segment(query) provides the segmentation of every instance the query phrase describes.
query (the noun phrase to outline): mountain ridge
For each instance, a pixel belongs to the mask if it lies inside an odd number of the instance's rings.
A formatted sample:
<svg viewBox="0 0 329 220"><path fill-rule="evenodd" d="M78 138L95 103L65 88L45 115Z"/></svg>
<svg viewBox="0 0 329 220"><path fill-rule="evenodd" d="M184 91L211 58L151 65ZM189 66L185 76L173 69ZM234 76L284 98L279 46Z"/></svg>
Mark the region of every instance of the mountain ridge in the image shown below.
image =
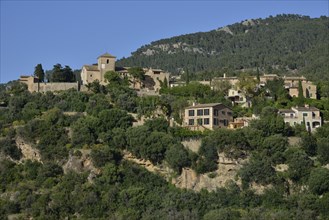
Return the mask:
<svg viewBox="0 0 329 220"><path fill-rule="evenodd" d="M155 68L161 68L167 71L178 74L184 70L196 73L208 71L219 72L224 68L232 71L236 71L259 68L262 72L270 72L275 71L280 74L295 74L304 75L313 80L317 80L325 78L329 80L329 77L325 74L329 68L328 64L329 50L329 23L328 17L322 16L319 18L311 18L307 16L295 15L276 15L278 16L261 19L247 19L243 21L222 27L206 32L197 32L154 41L137 49L130 57L118 60L118 65L127 66L151 66Z"/></svg>

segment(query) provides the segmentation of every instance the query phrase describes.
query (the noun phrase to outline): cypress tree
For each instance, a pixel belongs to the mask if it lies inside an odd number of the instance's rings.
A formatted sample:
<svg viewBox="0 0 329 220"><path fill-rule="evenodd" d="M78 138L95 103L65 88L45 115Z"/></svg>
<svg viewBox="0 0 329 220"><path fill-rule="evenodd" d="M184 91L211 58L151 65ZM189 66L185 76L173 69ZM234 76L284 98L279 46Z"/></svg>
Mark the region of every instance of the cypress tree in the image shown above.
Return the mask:
<svg viewBox="0 0 329 220"><path fill-rule="evenodd" d="M36 68L35 66L34 76L39 78L40 83L41 82L44 82L44 78L45 74L41 64L37 64Z"/></svg>
<svg viewBox="0 0 329 220"><path fill-rule="evenodd" d="M257 77L256 75L257 79L257 82L260 83L260 72L258 66L257 68Z"/></svg>
<svg viewBox="0 0 329 220"><path fill-rule="evenodd" d="M298 88L298 97L297 102L299 106L303 105L305 101L305 99L303 93L302 83L303 82L299 81Z"/></svg>
<svg viewBox="0 0 329 220"><path fill-rule="evenodd" d="M186 71L186 85L188 85L190 81L189 76L190 78L189 73L188 69L187 68Z"/></svg>

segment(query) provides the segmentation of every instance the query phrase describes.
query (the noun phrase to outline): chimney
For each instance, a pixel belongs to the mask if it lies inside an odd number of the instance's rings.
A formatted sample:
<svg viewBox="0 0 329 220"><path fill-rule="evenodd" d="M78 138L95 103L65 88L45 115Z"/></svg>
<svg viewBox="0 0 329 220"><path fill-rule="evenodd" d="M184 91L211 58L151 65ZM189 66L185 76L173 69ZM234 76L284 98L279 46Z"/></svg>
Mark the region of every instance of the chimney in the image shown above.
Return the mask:
<svg viewBox="0 0 329 220"><path fill-rule="evenodd" d="M194 102L193 101L192 106L195 106L196 104L196 102Z"/></svg>
<svg viewBox="0 0 329 220"><path fill-rule="evenodd" d="M309 108L309 105L307 104L303 105L307 108Z"/></svg>
<svg viewBox="0 0 329 220"><path fill-rule="evenodd" d="M226 73L224 73L223 78L226 78Z"/></svg>

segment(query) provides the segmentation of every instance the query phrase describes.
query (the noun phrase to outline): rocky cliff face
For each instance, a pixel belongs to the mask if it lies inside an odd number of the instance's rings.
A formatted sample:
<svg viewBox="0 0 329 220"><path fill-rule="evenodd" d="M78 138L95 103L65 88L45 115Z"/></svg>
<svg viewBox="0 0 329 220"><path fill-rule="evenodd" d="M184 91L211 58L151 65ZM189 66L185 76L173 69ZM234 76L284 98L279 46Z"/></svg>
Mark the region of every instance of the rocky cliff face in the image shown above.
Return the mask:
<svg viewBox="0 0 329 220"><path fill-rule="evenodd" d="M79 151L81 152L81 156L76 156L72 154L70 154L68 159L66 163L63 166L64 173L67 173L71 171L79 173L86 172L86 171L90 172L88 178L89 182L92 182L96 175L100 174L100 170L94 166L90 157L90 150L84 150L80 149Z"/></svg>
<svg viewBox="0 0 329 220"><path fill-rule="evenodd" d="M41 156L39 151L30 144L23 140L22 137L18 136L17 136L15 140L16 144L16 145L21 151L23 155L23 156L20 160L20 161L29 160L35 161L42 162L41 160Z"/></svg>
<svg viewBox="0 0 329 220"><path fill-rule="evenodd" d="M218 169L212 173L197 175L194 170L188 168L184 168L181 175L174 179L172 183L176 186L180 188L184 188L191 189L196 191L200 191L202 189L207 189L208 191L212 191L220 187L225 187L229 182L233 182L240 186L241 186L241 179L237 175L238 170L242 167L243 161L232 160L226 157L222 153L219 154Z"/></svg>
<svg viewBox="0 0 329 220"><path fill-rule="evenodd" d="M183 168L182 173L178 176L172 179L173 171L167 167L161 167L153 165L150 161L136 158L130 152L125 152L124 159L134 162L145 168L149 171L158 174L162 176L169 182L175 185L176 187L181 188L191 189L197 191L204 189L211 191L215 190L220 187L225 187L229 182L233 182L240 186L241 185L241 181L239 177L237 177L237 172L242 166L243 161L239 161L231 160L223 155L225 154L220 154L218 169L214 172L211 173L198 175L195 171L189 168Z"/></svg>

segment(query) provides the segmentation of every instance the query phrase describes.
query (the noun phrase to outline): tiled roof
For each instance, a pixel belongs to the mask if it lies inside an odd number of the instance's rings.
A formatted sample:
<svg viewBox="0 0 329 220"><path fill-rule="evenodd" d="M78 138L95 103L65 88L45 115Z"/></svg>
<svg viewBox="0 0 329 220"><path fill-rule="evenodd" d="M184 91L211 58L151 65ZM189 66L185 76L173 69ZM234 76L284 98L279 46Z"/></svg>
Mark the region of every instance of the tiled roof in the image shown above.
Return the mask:
<svg viewBox="0 0 329 220"><path fill-rule="evenodd" d="M295 109L299 111L318 111L320 110L315 107L296 107Z"/></svg>
<svg viewBox="0 0 329 220"><path fill-rule="evenodd" d="M283 79L286 80L304 80L307 79L303 76L284 76Z"/></svg>
<svg viewBox="0 0 329 220"><path fill-rule="evenodd" d="M197 104L193 106L193 105L186 108L186 109L201 108L210 107L214 107L220 105L224 108L228 108L230 109L230 108L221 103L207 103L205 104Z"/></svg>
<svg viewBox="0 0 329 220"><path fill-rule="evenodd" d="M282 113L293 113L295 112L291 109L279 109L279 112Z"/></svg>
<svg viewBox="0 0 329 220"><path fill-rule="evenodd" d="M105 57L112 58L116 58L116 57L106 52L107 53L103 53L105 54L98 56L101 57Z"/></svg>
<svg viewBox="0 0 329 220"><path fill-rule="evenodd" d="M86 65L82 66L85 67L87 71L99 71L98 66L96 65Z"/></svg>

